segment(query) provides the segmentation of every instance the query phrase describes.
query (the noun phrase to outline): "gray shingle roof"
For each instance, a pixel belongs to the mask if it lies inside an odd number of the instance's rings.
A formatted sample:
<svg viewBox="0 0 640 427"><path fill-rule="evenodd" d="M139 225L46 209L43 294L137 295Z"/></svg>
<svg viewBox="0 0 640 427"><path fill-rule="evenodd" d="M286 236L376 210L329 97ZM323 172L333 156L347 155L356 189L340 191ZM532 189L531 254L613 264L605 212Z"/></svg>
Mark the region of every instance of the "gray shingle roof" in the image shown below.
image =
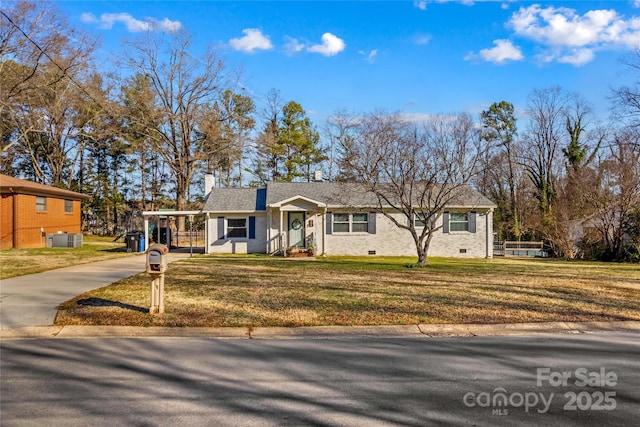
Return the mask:
<svg viewBox="0 0 640 427"><path fill-rule="evenodd" d="M204 212L251 211L262 211L266 210L265 200L266 200L266 188L213 188L208 196L203 209Z"/></svg>
<svg viewBox="0 0 640 427"><path fill-rule="evenodd" d="M320 202L330 206L375 206L377 203L377 199L373 193L367 192L360 184L347 183L325 182L294 183L280 182L271 182L267 184L267 205L269 205L298 196L300 196Z"/></svg>
<svg viewBox="0 0 640 427"><path fill-rule="evenodd" d="M378 205L378 200L374 194L365 190L362 185L351 183L320 182L300 183L278 182L269 182L266 188L214 188L209 195L203 209L206 212L261 211L265 211L267 206L300 196L323 203L330 207L344 206L355 207L374 207ZM454 207L493 208L495 204L475 190L467 185L456 189L456 196L446 205Z"/></svg>

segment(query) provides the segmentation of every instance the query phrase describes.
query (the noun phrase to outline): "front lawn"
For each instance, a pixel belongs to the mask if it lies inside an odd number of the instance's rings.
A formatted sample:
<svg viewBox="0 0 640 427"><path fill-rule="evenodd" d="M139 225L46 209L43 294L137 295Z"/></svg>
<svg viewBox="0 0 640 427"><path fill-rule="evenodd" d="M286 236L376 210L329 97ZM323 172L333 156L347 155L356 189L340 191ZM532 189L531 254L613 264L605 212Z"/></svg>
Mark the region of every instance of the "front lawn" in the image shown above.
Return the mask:
<svg viewBox="0 0 640 427"><path fill-rule="evenodd" d="M312 261L262 257L233 258L202 256L170 264L166 278L164 315L148 315L150 277L145 273L79 296L61 306L56 321L59 325L218 326L384 325L431 323L504 323L519 322L640 320L640 271L638 265L512 259L476 260L432 259L428 268L407 268L411 258L329 258Z"/></svg>

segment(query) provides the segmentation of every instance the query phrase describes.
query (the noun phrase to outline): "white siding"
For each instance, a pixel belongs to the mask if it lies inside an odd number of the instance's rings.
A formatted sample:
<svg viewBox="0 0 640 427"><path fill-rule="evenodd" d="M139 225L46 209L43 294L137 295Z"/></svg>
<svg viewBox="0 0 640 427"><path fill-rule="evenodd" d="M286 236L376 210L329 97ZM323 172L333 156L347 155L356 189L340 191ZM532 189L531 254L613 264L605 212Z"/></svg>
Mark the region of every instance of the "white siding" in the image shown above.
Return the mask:
<svg viewBox="0 0 640 427"><path fill-rule="evenodd" d="M381 213L376 213L376 233L332 233L325 236L327 255L343 255L366 256L371 251L380 256L417 256L414 242L409 231L398 228L392 221ZM442 228L436 231L430 245L428 256L472 258L491 257L493 248L492 210L478 210L476 212L476 233L461 231L444 233ZM275 253L279 248L280 210L272 209L268 231L267 217L266 213L251 214L256 217L256 239L218 239L218 215L213 214L209 221L209 253ZM326 229L324 213L306 211L305 232L307 245L314 244L316 254L322 254L323 235ZM282 212L282 229L286 237L287 223L287 212ZM225 217L248 217L248 214L225 214ZM394 217L401 221L407 221L401 214L393 213ZM436 225L441 226L443 220L441 216ZM329 212L351 212L333 209Z"/></svg>
<svg viewBox="0 0 640 427"><path fill-rule="evenodd" d="M327 250L327 255L368 255L370 251L375 251L375 255L386 256L417 256L415 244L409 231L399 228L388 218L379 212L376 217L376 233L334 233L326 236ZM492 213L485 211L477 211L476 224L476 232L456 232L444 233L442 229L437 230L434 235L427 256L477 258L492 257ZM400 222L407 222L406 218L402 214L392 213L393 217ZM442 226L442 217L439 218L437 226ZM488 215L489 230L486 229ZM487 245L487 236L491 239Z"/></svg>
<svg viewBox="0 0 640 427"><path fill-rule="evenodd" d="M217 215L213 214L209 220L209 245L207 253L265 253L266 249L266 214L261 212L254 214L233 214ZM224 239L220 239L218 233L218 217L230 218L247 218L247 227L250 215L256 218L255 231L255 239L244 238Z"/></svg>

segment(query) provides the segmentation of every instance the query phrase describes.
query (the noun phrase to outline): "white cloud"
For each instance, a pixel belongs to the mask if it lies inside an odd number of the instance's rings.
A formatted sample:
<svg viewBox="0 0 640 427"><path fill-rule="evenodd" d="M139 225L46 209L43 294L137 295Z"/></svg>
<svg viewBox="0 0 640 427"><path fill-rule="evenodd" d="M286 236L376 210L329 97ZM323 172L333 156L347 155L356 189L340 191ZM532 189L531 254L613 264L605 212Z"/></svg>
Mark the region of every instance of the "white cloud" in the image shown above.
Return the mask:
<svg viewBox="0 0 640 427"><path fill-rule="evenodd" d="M458 119L458 115L452 114L436 114L417 112L412 113L400 113L400 117L404 120L418 124L423 124L433 122L446 123L450 123L454 122Z"/></svg>
<svg viewBox="0 0 640 427"><path fill-rule="evenodd" d="M85 23L94 23L98 22L98 19L91 13L82 13L80 16L81 21Z"/></svg>
<svg viewBox="0 0 640 427"><path fill-rule="evenodd" d="M597 44L620 44L634 47L640 40L640 18L633 17L627 21L614 10L591 10L582 15L578 15L574 9L550 7L543 9L538 5L534 5L527 8L522 8L513 15L509 22L516 34L550 45L579 47Z"/></svg>
<svg viewBox="0 0 640 427"><path fill-rule="evenodd" d="M148 17L143 20L136 19L127 13L110 13L102 14L99 19L94 15L90 13L82 13L81 18L82 22L89 23L97 23L101 29L111 29L115 23L123 23L129 32L160 31L171 33L178 31L182 28L182 24L178 21L173 21L165 17L163 20L159 21L154 18Z"/></svg>
<svg viewBox="0 0 640 427"><path fill-rule="evenodd" d="M414 42L418 45L426 45L431 41L432 37L430 34L422 34L415 36Z"/></svg>
<svg viewBox="0 0 640 427"><path fill-rule="evenodd" d="M378 51L379 50L375 49L368 52L360 50L362 51L357 52L361 55L365 56L365 60L370 63L373 63L378 53Z"/></svg>
<svg viewBox="0 0 640 427"><path fill-rule="evenodd" d="M534 41L540 44L544 50L538 57L544 62L558 61L578 66L586 64L595 58L595 51L620 47L635 49L640 43L640 17L632 17L628 19L612 9L591 10L581 15L577 13L575 9L560 7L542 7L538 4L527 7L522 7L512 15L507 25L513 29L514 35ZM635 1L640 4L640 0Z"/></svg>
<svg viewBox="0 0 640 427"><path fill-rule="evenodd" d="M422 113L419 112L415 113L401 113L401 118L406 121L418 124L428 123L435 117L433 114L427 113Z"/></svg>
<svg viewBox="0 0 640 427"><path fill-rule="evenodd" d="M263 35L259 29L253 29L251 28L242 30L244 36L239 38L234 38L229 41L230 46L236 50L242 51L246 53L253 53L257 50L269 50L273 48L273 46L268 36Z"/></svg>
<svg viewBox="0 0 640 427"><path fill-rule="evenodd" d="M513 43L509 40L503 39L493 40L495 47L491 48L483 49L477 54L471 53L464 58L467 60L481 59L485 61L500 64L510 61L521 61L524 57L519 47L513 45Z"/></svg>
<svg viewBox="0 0 640 427"><path fill-rule="evenodd" d="M580 49L576 49L569 53L558 57L557 61L561 63L565 63L570 64L576 66L581 66L593 60L595 56L593 50L586 48L582 48Z"/></svg>
<svg viewBox="0 0 640 427"><path fill-rule="evenodd" d="M636 8L640 8L640 0L634 0L633 5Z"/></svg>
<svg viewBox="0 0 640 427"><path fill-rule="evenodd" d="M323 34L321 38L322 44L316 45L311 46L307 48L307 51L315 53L319 53L325 56L333 56L345 49L346 45L344 41L336 36L328 32Z"/></svg>
<svg viewBox="0 0 640 427"><path fill-rule="evenodd" d="M177 31L181 29L182 28L182 24L178 21L172 21L165 17L162 21L156 22L157 25L164 31L172 33Z"/></svg>
<svg viewBox="0 0 640 427"><path fill-rule="evenodd" d="M473 6L476 0L414 0L413 4L415 8L422 10L426 10L429 3L459 3L468 6ZM496 1L494 0L478 0L481 1Z"/></svg>
<svg viewBox="0 0 640 427"><path fill-rule="evenodd" d="M428 2L423 0L419 1L417 0L413 2L414 6L415 7L421 10L426 10L427 3Z"/></svg>
<svg viewBox="0 0 640 427"><path fill-rule="evenodd" d="M284 47L285 49L286 54L291 55L298 53L304 50L305 48L305 44L300 42L296 39L288 36L286 36L287 42Z"/></svg>

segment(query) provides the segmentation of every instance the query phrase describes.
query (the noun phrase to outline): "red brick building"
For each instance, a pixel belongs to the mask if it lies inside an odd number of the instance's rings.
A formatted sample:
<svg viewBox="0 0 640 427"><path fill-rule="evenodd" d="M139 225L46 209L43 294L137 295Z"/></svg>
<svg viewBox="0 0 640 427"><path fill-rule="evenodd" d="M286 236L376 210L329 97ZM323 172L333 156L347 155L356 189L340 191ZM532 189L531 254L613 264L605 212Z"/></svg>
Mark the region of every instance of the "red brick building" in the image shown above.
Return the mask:
<svg viewBox="0 0 640 427"><path fill-rule="evenodd" d="M19 248L31 248L44 247L46 243L45 235L60 233L81 233L81 200L89 197L82 194L0 174L0 249Z"/></svg>

